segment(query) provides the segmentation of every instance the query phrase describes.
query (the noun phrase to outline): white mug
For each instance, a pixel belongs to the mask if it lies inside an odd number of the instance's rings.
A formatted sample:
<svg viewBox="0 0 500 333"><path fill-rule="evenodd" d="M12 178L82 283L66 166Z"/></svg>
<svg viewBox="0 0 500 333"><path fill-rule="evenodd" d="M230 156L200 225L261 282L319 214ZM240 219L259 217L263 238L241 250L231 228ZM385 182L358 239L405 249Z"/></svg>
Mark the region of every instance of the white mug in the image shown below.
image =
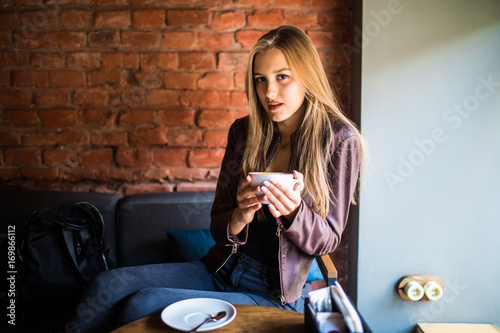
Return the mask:
<svg viewBox="0 0 500 333"><path fill-rule="evenodd" d="M269 181L274 180L281 185L287 188L292 189L294 188L295 184L299 184L299 187L294 191L300 191L304 188L304 184L302 180L293 178L293 174L288 173L270 172L250 172L251 180L250 186L263 186L265 181ZM265 204L269 204L271 203L267 200L261 203ZM257 196L263 195L263 192L258 192Z"/></svg>

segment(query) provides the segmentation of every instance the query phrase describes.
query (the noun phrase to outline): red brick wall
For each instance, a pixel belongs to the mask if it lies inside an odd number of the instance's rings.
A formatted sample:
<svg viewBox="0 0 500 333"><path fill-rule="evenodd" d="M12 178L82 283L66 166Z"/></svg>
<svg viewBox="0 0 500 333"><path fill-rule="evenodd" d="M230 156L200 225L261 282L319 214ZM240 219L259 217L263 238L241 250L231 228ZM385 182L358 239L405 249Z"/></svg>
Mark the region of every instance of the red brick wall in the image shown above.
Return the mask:
<svg viewBox="0 0 500 333"><path fill-rule="evenodd" d="M248 50L263 33L282 24L295 25L305 30L313 40L347 110L350 103L350 68L341 48L350 41L351 1L346 0L28 0L3 0L0 16L0 187L114 192L122 194L153 191L181 191L214 187L226 142L227 131L233 120L247 114L244 87L244 73Z"/></svg>

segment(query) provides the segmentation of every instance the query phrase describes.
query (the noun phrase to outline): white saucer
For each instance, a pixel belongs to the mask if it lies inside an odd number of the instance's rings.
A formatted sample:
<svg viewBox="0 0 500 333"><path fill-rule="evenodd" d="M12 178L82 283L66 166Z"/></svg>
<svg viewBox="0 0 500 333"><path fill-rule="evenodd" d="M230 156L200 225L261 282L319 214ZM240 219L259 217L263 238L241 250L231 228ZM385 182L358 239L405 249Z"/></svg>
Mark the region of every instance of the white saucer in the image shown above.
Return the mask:
<svg viewBox="0 0 500 333"><path fill-rule="evenodd" d="M236 316L237 311L234 306L227 302L221 300L209 298L193 298L179 301L168 306L161 312L161 318L164 323L173 328L182 331L188 332L205 320L209 315L217 313L221 311L226 311L226 316L223 318L215 322L208 322L199 328L196 332L204 332L213 330L224 326L230 323Z"/></svg>

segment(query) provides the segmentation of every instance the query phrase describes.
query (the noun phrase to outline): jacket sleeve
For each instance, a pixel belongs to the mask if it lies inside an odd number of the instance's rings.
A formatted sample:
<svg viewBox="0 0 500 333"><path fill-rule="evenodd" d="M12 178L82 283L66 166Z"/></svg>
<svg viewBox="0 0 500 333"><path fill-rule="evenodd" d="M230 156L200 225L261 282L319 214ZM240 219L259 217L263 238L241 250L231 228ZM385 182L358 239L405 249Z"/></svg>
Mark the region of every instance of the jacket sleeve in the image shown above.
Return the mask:
<svg viewBox="0 0 500 333"><path fill-rule="evenodd" d="M291 223L287 223L285 217L280 217L277 222L285 236L296 246L309 255L321 255L332 252L340 243L342 233L346 225L352 197L355 191L358 179L360 164L360 145L358 137L354 136L350 136L342 141L335 147L331 160L331 165L328 170L331 184L330 194L329 211L325 220L310 208L312 201L311 197L306 195L303 199L295 218Z"/></svg>
<svg viewBox="0 0 500 333"><path fill-rule="evenodd" d="M230 223L233 212L238 205L236 201L237 188L240 176L240 165L245 147L245 141L241 138L247 135L246 131L242 125L244 118L235 121L230 128L228 138L225 154L222 161L220 172L217 184L215 197L211 212L211 224L210 228L212 236L217 244L228 244L235 243L241 245L246 243L248 234L248 224L241 233L236 236L230 235L229 230Z"/></svg>

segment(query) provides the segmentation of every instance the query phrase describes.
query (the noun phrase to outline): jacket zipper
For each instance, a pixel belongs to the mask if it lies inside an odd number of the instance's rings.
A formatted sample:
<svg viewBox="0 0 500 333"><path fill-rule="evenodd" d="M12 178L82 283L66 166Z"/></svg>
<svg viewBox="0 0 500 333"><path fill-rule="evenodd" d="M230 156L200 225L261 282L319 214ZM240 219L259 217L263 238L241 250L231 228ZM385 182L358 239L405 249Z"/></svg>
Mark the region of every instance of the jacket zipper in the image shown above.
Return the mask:
<svg viewBox="0 0 500 333"><path fill-rule="evenodd" d="M224 246L232 246L232 249L230 254L229 255L216 271L216 273L222 268L233 254L237 252L237 248L239 247L239 244L235 243L231 244L227 244Z"/></svg>
<svg viewBox="0 0 500 333"><path fill-rule="evenodd" d="M279 270L280 279L280 289L281 293L280 298L281 305L285 305L286 304L286 300L284 296L283 287L283 282L282 265L282 261L281 256L282 258L281 251L281 236L280 238L281 233L281 229L279 225L278 225L276 233L276 235L279 239L279 254L278 252L279 258L279 265L280 271Z"/></svg>

